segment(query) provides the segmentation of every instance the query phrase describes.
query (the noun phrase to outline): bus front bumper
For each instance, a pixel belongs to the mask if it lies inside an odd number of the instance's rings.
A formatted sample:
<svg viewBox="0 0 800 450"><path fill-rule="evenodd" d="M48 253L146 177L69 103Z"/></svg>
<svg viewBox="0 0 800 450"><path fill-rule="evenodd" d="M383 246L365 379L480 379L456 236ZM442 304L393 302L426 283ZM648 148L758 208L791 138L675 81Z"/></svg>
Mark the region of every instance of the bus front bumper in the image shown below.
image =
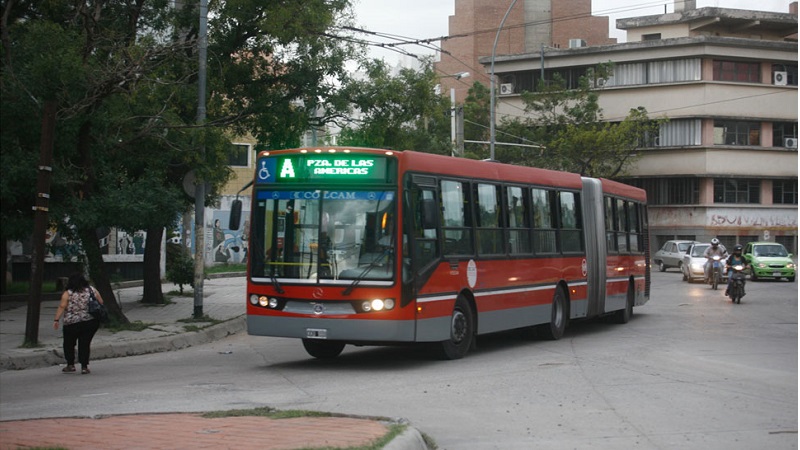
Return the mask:
<svg viewBox="0 0 800 450"><path fill-rule="evenodd" d="M301 317L282 317L247 315L247 331L251 335L297 338L308 338L352 342L415 342L415 323L411 320L369 320L339 319L316 317L311 318Z"/></svg>

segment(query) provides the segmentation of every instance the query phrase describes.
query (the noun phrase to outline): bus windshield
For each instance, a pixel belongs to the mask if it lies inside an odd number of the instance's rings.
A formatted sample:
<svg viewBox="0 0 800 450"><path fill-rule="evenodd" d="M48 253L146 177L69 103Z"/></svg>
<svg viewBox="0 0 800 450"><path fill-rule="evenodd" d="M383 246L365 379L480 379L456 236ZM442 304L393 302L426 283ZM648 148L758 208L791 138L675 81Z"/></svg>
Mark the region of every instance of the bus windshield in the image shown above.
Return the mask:
<svg viewBox="0 0 800 450"><path fill-rule="evenodd" d="M355 280L390 282L394 280L393 259L395 244L396 192L386 190L279 190L272 189L257 191L251 252L252 258L252 277L299 283L334 282L342 279L347 285Z"/></svg>

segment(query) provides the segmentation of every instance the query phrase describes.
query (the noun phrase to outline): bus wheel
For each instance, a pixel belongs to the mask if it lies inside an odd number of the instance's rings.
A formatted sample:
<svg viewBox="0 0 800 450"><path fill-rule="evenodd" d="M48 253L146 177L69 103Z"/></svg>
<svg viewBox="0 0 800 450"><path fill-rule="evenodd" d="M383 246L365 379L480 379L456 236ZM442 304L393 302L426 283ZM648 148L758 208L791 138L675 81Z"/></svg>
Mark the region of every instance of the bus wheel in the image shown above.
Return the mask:
<svg viewBox="0 0 800 450"><path fill-rule="evenodd" d="M626 305L624 309L618 310L613 314L612 319L613 323L622 324L628 323L633 314L634 292L633 285L629 283L626 299Z"/></svg>
<svg viewBox="0 0 800 450"><path fill-rule="evenodd" d="M302 339L303 345L308 354L316 358L323 359L329 359L337 357L343 350L345 346L345 342L335 341L331 341L311 339Z"/></svg>
<svg viewBox="0 0 800 450"><path fill-rule="evenodd" d="M450 324L450 339L440 343L441 349L441 356L445 359L453 360L462 358L466 355L473 343L475 331L474 329L475 325L473 312L469 304L464 297L459 296L456 301L451 317Z"/></svg>
<svg viewBox="0 0 800 450"><path fill-rule="evenodd" d="M568 316L566 295L564 293L562 288L558 287L554 295L553 299L550 324L548 323L537 326L538 334L542 337L549 340L558 340L563 336L567 323Z"/></svg>

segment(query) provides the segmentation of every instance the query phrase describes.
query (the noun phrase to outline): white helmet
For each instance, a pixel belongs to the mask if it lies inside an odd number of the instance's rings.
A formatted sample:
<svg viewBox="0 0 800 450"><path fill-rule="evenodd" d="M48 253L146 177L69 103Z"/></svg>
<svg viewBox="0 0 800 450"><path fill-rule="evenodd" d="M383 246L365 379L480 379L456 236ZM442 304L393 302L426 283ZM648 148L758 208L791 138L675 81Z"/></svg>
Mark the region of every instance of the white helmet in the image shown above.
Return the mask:
<svg viewBox="0 0 800 450"><path fill-rule="evenodd" d="M715 247L719 245L720 243L719 239L715 238L712 238L710 242L711 242L711 245Z"/></svg>

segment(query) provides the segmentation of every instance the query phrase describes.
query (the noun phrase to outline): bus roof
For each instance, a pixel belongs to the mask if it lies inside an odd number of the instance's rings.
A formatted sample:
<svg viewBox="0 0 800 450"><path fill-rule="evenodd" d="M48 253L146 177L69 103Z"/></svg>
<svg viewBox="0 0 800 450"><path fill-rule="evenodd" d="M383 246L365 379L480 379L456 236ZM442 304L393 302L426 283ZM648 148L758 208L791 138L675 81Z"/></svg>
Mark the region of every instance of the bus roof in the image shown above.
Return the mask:
<svg viewBox="0 0 800 450"><path fill-rule="evenodd" d="M580 189L582 184L580 175L571 173L523 166L517 166L495 162L483 161L410 151L409 150L397 153L403 170L423 173L438 174L474 179L481 179L532 184Z"/></svg>
<svg viewBox="0 0 800 450"><path fill-rule="evenodd" d="M606 193L626 198L643 202L646 202L646 192L642 189L622 183L600 177L603 192Z"/></svg>

